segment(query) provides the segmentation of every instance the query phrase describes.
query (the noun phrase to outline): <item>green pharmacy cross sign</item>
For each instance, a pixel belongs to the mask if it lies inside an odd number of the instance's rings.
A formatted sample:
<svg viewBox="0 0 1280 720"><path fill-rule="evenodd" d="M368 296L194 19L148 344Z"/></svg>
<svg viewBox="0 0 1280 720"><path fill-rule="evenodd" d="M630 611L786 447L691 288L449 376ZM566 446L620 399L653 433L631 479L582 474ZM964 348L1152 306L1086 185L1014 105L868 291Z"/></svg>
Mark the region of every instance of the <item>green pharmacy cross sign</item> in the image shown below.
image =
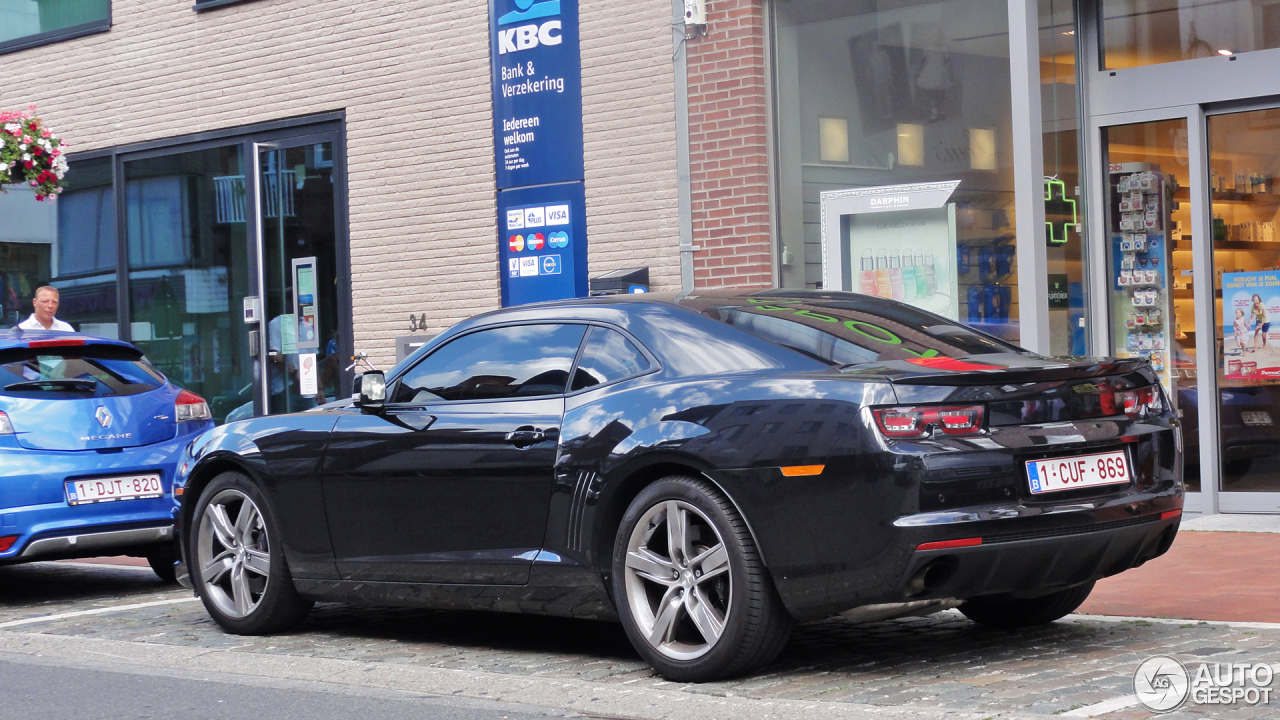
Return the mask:
<svg viewBox="0 0 1280 720"><path fill-rule="evenodd" d="M1044 185L1045 219L1047 237L1049 245L1061 245L1067 242L1069 229L1080 231L1077 212L1077 202L1066 195L1064 183L1060 180L1045 177Z"/></svg>

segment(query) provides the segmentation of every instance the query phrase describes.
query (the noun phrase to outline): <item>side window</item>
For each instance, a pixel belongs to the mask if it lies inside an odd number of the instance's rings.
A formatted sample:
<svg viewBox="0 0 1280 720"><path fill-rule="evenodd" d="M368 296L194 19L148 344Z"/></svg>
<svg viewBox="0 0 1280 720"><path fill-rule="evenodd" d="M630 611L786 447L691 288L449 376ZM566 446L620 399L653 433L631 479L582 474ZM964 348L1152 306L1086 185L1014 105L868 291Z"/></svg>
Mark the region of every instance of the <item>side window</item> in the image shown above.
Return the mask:
<svg viewBox="0 0 1280 720"><path fill-rule="evenodd" d="M395 391L392 402L425 402L530 397L564 393L572 363L586 329L584 325L537 324L496 328L474 332L454 340L433 352L402 376Z"/></svg>
<svg viewBox="0 0 1280 720"><path fill-rule="evenodd" d="M628 339L618 332L600 327L593 327L574 375L571 392L592 386L630 377L647 371L650 367L649 361Z"/></svg>

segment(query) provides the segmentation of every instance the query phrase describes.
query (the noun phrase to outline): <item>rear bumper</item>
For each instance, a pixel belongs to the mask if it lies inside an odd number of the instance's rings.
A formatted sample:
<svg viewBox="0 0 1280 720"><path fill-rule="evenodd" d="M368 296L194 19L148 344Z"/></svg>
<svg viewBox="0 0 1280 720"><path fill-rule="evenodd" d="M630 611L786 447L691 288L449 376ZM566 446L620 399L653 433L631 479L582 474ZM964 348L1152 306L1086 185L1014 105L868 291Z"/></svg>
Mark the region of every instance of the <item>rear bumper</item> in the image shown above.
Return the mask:
<svg viewBox="0 0 1280 720"><path fill-rule="evenodd" d="M112 530L104 530L78 534L37 538L27 544L17 559L22 562L43 559L90 556L130 548L139 548L171 542L173 537L173 525Z"/></svg>
<svg viewBox="0 0 1280 720"><path fill-rule="evenodd" d="M1010 594L1016 597L1032 597L1117 574L1165 553L1173 543L1180 523L1180 512L1173 511L1086 525L982 537L982 544L968 547L915 550L899 580L895 594L907 600L946 598L966 599L985 595Z"/></svg>
<svg viewBox="0 0 1280 720"><path fill-rule="evenodd" d="M105 555L126 552L141 552L153 546L171 541L175 507L171 493L174 467L189 436L181 436L172 441L124 450L116 453L34 451L0 445L0 538L17 537L7 551L0 553L0 565L46 559ZM66 480L159 472L163 497L76 505L68 504L64 487Z"/></svg>

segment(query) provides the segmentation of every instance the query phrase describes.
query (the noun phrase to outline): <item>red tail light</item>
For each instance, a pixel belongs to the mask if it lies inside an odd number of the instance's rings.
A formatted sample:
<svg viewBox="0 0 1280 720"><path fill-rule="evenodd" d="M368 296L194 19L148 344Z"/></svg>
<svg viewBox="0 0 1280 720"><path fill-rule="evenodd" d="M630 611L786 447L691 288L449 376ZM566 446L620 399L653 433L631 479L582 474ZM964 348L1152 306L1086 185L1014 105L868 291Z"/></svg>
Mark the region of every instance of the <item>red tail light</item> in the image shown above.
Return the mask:
<svg viewBox="0 0 1280 720"><path fill-rule="evenodd" d="M928 437L935 428L949 435L973 435L981 432L984 411L982 405L972 406L948 406L898 407L873 409L873 414L882 433L888 438L917 438Z"/></svg>
<svg viewBox="0 0 1280 720"><path fill-rule="evenodd" d="M16 535L8 536L0 537L0 553L5 552L12 548L13 545L20 536Z"/></svg>
<svg viewBox="0 0 1280 720"><path fill-rule="evenodd" d="M205 400L198 395L186 390L182 390L176 400L175 415L177 422L207 421L211 419L211 413Z"/></svg>
<svg viewBox="0 0 1280 720"><path fill-rule="evenodd" d="M8 417L4 412L0 411L0 435L15 434L11 423Z"/></svg>
<svg viewBox="0 0 1280 720"><path fill-rule="evenodd" d="M1157 414L1163 410L1163 399L1162 394L1158 386L1149 386L1149 387L1126 391L1116 394L1117 400L1122 404L1124 415L1134 419L1143 418L1150 414Z"/></svg>
<svg viewBox="0 0 1280 720"><path fill-rule="evenodd" d="M52 340L41 340L31 341L27 344L29 348L58 347L85 346L85 340L81 339L54 339Z"/></svg>

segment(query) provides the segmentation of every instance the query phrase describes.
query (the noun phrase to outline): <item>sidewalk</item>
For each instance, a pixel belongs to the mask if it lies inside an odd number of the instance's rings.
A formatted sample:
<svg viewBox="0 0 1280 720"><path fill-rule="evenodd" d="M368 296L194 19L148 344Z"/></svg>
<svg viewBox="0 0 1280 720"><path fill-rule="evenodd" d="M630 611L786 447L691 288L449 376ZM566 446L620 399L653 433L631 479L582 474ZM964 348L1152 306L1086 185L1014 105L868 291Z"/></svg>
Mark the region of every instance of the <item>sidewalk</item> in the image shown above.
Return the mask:
<svg viewBox="0 0 1280 720"><path fill-rule="evenodd" d="M1257 622L1280 622L1280 515L1215 515L1211 516L1186 516L1171 551L1139 568L1099 581L1089 599L1077 612L1085 614L1180 618L1203 620Z"/></svg>

